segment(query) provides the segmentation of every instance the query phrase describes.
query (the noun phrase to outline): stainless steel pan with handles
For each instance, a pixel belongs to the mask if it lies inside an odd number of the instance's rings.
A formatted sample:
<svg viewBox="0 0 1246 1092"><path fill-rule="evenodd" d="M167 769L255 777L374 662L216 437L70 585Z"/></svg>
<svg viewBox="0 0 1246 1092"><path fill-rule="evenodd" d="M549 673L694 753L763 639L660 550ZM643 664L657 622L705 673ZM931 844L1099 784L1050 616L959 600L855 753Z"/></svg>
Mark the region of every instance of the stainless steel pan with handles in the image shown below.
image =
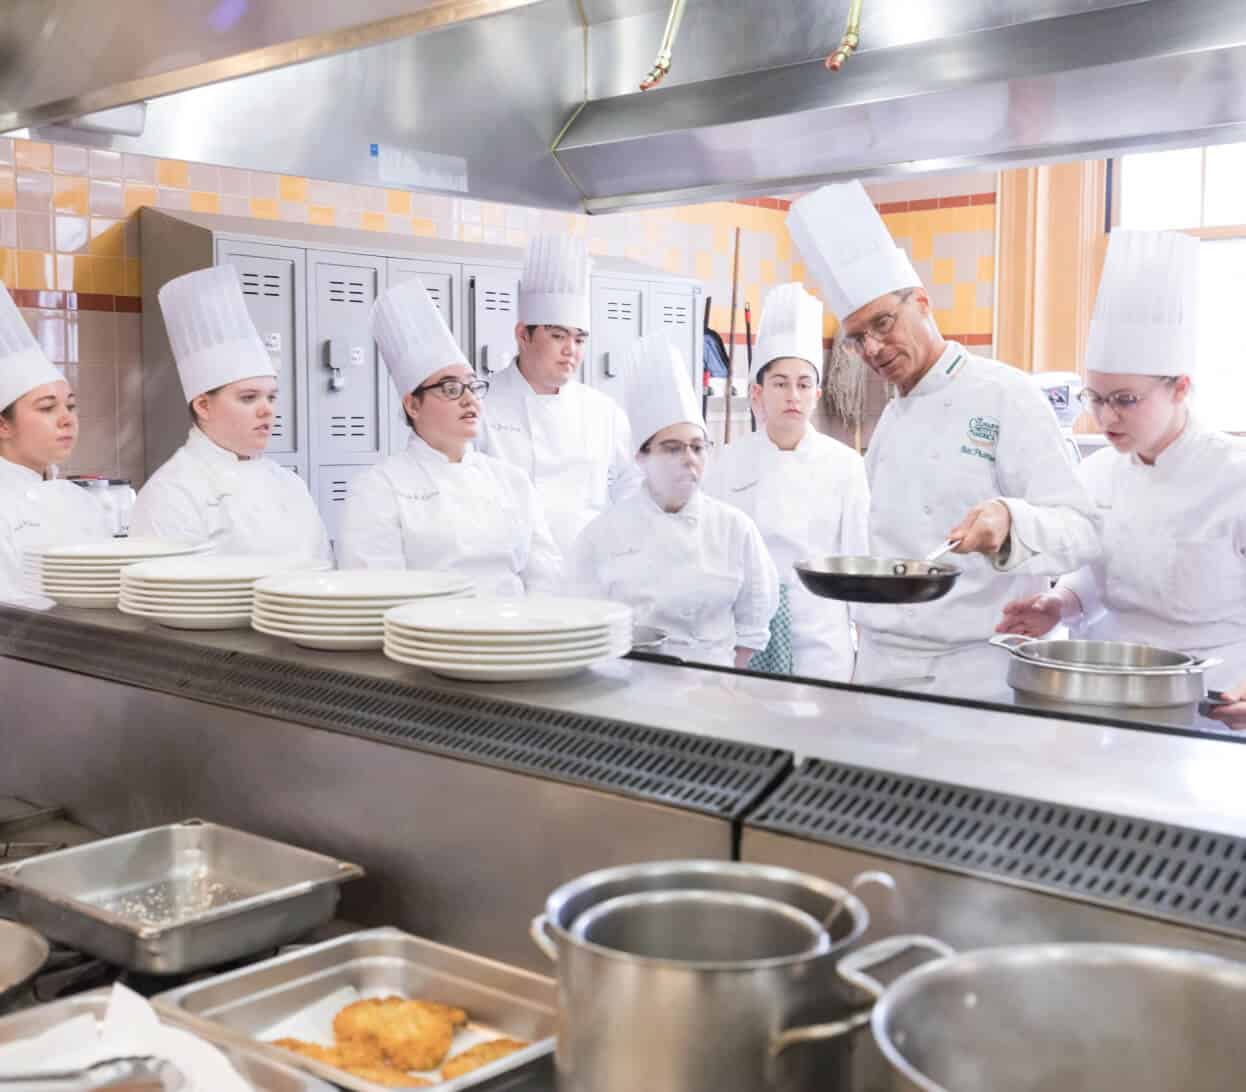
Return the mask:
<svg viewBox="0 0 1246 1092"><path fill-rule="evenodd" d="M844 555L797 561L794 567L801 582L813 595L841 601L878 604L913 604L937 600L950 592L961 572L956 566L924 560L884 558Z"/></svg>

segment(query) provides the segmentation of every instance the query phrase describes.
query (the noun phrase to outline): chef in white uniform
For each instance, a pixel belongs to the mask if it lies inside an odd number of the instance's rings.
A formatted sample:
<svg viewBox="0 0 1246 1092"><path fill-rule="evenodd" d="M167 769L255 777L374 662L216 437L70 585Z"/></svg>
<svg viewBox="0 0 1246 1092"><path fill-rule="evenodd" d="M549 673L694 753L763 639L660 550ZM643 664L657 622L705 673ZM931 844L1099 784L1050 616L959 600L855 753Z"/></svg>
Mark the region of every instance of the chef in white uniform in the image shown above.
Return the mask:
<svg viewBox="0 0 1246 1092"><path fill-rule="evenodd" d="M1084 638L1143 643L1225 661L1206 675L1211 688L1230 687L1246 679L1246 440L1205 427L1191 409L1192 357L1197 344L1199 241L1181 233L1112 231L1088 341L1084 399L1111 443L1082 462L1081 472L1102 515L1104 550L1102 559L1060 579L1055 590L1007 604L999 629L1039 637L1063 620Z"/></svg>
<svg viewBox="0 0 1246 1092"><path fill-rule="evenodd" d="M75 394L59 370L46 358L4 285L0 284L0 600L30 607L50 607L51 601L25 591L22 579L22 556L24 551L44 546L105 541L113 536L104 509L87 490L66 481L56 480L57 467L71 456L78 436L79 420Z"/></svg>
<svg viewBox="0 0 1246 1092"><path fill-rule="evenodd" d="M531 239L520 284L516 333L518 355L515 363L493 376L485 413L487 427L478 444L480 450L498 456L522 470L538 490L558 548L566 554L585 524L638 485L627 418L613 400L578 381L590 325L589 259L582 239L548 234Z"/></svg>
<svg viewBox="0 0 1246 1092"><path fill-rule="evenodd" d="M860 641L854 683L887 686L889 680L924 679L932 692L965 696L995 694L1001 687L1005 664L986 643L1006 602L1047 588L1050 579L1097 559L1100 549L1096 513L1068 455L1050 404L1026 374L943 339L935 324L929 298L905 252L895 245L862 185L854 183L824 187L793 204L788 227L842 325L846 345L900 394L885 409L865 458L870 487L870 553L876 557L921 558L947 539L956 540L962 574L950 593L934 603L853 608Z"/></svg>
<svg viewBox="0 0 1246 1092"><path fill-rule="evenodd" d="M636 623L656 627L669 634L665 652L693 661L742 667L769 642L769 623L779 602L778 575L755 523L736 508L705 495L700 488L709 446L699 403L692 386L688 365L676 347L660 333L637 340L629 354L626 398L632 434L641 439L636 457L644 479L642 486L589 524L574 547L569 583L572 593L626 602L634 608Z"/></svg>
<svg viewBox="0 0 1246 1092"><path fill-rule="evenodd" d="M472 578L479 594L506 596L559 591L562 558L550 534L537 492L521 470L499 459L476 452L472 445L481 430L481 401L490 384L473 373L440 312L417 278L395 285L378 300L372 313L372 330L397 389L404 392L403 405L412 429L406 449L365 472L352 483L343 517L339 554L343 567L456 571Z"/></svg>
<svg viewBox="0 0 1246 1092"><path fill-rule="evenodd" d="M131 534L191 543L213 542L218 552L234 555L290 555L332 560L328 534L305 484L296 474L263 456L271 434L278 385L273 364L246 310L237 271L224 264L187 274L166 283L157 294L192 422L186 443L155 472L139 492L131 520Z"/></svg>
<svg viewBox="0 0 1246 1092"><path fill-rule="evenodd" d="M823 354L823 304L797 283L778 285L767 296L761 318L751 376L751 404L760 427L716 452L705 477L704 492L740 509L756 522L779 572L782 602L771 626L771 644L749 665L755 669L847 682L851 677L855 657L846 605L815 597L803 587L792 566L799 560L828 555L867 553L869 492L862 458L853 449L816 431L809 422L821 393Z"/></svg>

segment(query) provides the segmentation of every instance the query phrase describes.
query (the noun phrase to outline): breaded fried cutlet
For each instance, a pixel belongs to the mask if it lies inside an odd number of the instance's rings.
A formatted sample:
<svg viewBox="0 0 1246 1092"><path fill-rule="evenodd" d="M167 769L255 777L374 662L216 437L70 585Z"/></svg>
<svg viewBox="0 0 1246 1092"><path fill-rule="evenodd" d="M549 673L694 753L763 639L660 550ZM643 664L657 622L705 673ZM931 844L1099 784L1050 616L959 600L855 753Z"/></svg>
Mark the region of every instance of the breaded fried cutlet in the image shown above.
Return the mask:
<svg viewBox="0 0 1246 1092"><path fill-rule="evenodd" d="M413 999L408 1004L420 1005L435 1013L439 1013L447 1018L455 1030L459 1030L467 1026L468 1020L468 1015L466 1011L458 1007L439 1002L420 999Z"/></svg>
<svg viewBox="0 0 1246 1092"><path fill-rule="evenodd" d="M433 1082L417 1077L411 1076L399 1069L383 1064L376 1065L356 1065L340 1067L350 1074L386 1087L397 1088L415 1088L430 1087Z"/></svg>
<svg viewBox="0 0 1246 1092"><path fill-rule="evenodd" d="M437 1068L445 1060L452 1044L454 1028L450 1015L423 1002L409 1002L396 996L383 999L368 999L345 1007L335 1017L334 1030L339 1042L346 1040L372 1041L378 1045L390 1064L402 1070L427 1070Z"/></svg>
<svg viewBox="0 0 1246 1092"><path fill-rule="evenodd" d="M483 1066L527 1047L528 1043L513 1039L503 1038L478 1044L449 1059L441 1068L441 1076L443 1080L448 1081L473 1071Z"/></svg>

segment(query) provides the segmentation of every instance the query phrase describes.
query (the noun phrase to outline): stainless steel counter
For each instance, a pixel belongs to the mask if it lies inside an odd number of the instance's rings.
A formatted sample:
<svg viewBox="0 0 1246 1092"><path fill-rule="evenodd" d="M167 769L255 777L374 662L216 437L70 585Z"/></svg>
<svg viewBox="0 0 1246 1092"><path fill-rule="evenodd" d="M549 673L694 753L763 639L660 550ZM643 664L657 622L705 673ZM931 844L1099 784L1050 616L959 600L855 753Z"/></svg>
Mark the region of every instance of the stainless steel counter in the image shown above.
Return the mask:
<svg viewBox="0 0 1246 1092"><path fill-rule="evenodd" d="M191 633L169 630L116 612L56 609L52 615L118 631L156 633L163 639L261 655L285 662L499 698L553 710L575 712L790 750L799 758L812 757L1224 833L1246 837L1246 749L1232 733L1198 734L1183 724L1126 726L1105 721L1093 710L1076 719L1068 711L1040 711L1019 706L1002 682L998 704L967 703L916 694L902 695L633 660L616 661L569 679L535 683L460 683L387 660L381 653L314 652L246 630Z"/></svg>

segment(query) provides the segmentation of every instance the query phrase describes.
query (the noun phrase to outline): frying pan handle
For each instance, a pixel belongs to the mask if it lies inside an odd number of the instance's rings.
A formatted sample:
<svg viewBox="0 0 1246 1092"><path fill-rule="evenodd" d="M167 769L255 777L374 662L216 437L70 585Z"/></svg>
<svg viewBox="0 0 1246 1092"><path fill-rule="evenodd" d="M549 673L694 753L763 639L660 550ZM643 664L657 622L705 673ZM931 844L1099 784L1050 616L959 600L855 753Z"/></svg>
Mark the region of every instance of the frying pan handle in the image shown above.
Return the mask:
<svg viewBox="0 0 1246 1092"><path fill-rule="evenodd" d="M885 991L885 987L864 971L914 949L928 951L941 958L953 957L956 953L950 946L933 938L917 935L902 935L878 941L844 957L839 962L837 971L842 979L870 994L877 1000ZM790 1047L804 1043L820 1042L841 1037L853 1032L869 1023L873 1009L872 1005L836 1022L787 1029L771 1038L769 1052L771 1060Z"/></svg>
<svg viewBox="0 0 1246 1092"><path fill-rule="evenodd" d="M1027 637L1015 634L996 634L989 639L989 643L993 646L1001 648L1010 651L1017 649L1030 642L1032 638Z"/></svg>
<svg viewBox="0 0 1246 1092"><path fill-rule="evenodd" d="M548 917L542 913L535 916L530 923L529 932L530 937L536 945L546 956L552 962L557 962L558 958L557 948L549 936L547 929Z"/></svg>

